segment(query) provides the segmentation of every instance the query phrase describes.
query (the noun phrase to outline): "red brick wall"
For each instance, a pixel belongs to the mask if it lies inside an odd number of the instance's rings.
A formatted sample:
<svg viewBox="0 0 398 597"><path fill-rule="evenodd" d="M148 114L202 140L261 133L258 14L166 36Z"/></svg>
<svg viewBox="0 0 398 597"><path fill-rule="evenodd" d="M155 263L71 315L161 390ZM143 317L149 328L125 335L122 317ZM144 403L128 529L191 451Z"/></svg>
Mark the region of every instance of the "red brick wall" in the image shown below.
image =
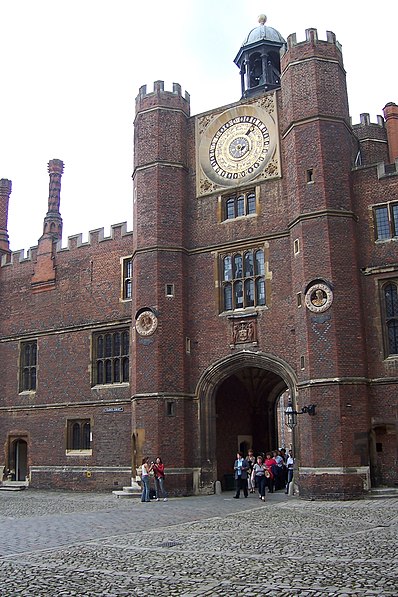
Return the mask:
<svg viewBox="0 0 398 597"><path fill-rule="evenodd" d="M89 478L83 474L71 472L68 467L131 467L130 394L128 385L91 388L91 333L105 325L119 322L130 328L131 302L121 302L121 272L120 257L132 254L131 234L122 236L120 227L115 227L113 239L100 241L100 232L91 234L91 243L55 253L56 281L54 290L33 294L31 284L34 261L14 262L1 268L1 301L7 317L0 320L0 359L3 364L1 405L4 409L0 418L1 463L8 462L8 437L10 433L28 436L28 467L67 467L63 473L35 472L32 477L33 486L63 486L87 488L113 487L116 482L121 485L130 483L130 474L99 472ZM87 418L91 420L93 433L92 456L66 455L66 421L71 418ZM27 339L37 339L38 353L36 391L19 393L19 342ZM122 413L104 414L104 408L115 404L123 407Z"/></svg>
<svg viewBox="0 0 398 597"><path fill-rule="evenodd" d="M111 240L102 240L100 232L91 233L90 243L82 246L80 237L69 238L69 248L55 253L56 288L34 295L30 286L38 249L31 250L31 259L19 263L15 253L11 264L1 267L0 302L4 315L0 319L0 363L7 363L1 382L0 442L7 460L7 433L19 433L28 436L30 466L130 467L132 460L131 433L137 437L135 458L161 456L170 472L167 478L168 491L184 494L192 491L194 476L192 467L202 468L201 489L210 491L216 474L226 475L236 454L235 436L253 431L248 417L239 418L239 400L245 395L228 375L215 377L212 398L226 419L216 424L217 463L203 459L203 447L213 430L199 428L207 403L199 392L202 378L221 361L240 354L242 346L232 344L232 321L219 311L219 259L223 251L257 244L265 247L268 267L267 307L256 311L257 344L243 347L246 352L259 353L284 365L292 380L292 390L298 389L298 407L316 403L316 416L301 415L296 432L298 465L312 468L333 467L344 469L369 465L368 441L372 425L379 425L379 436L387 420L397 421L394 380L397 376L397 359L383 360L378 281L391 274L363 275L364 267L396 264L396 242L374 244L371 204L398 198L398 176L378 180L376 169L365 167L352 171L353 137L350 125L342 55L332 39L322 43L311 34L306 43L290 45L282 60L282 88L277 93L283 178L260 183L260 212L254 217L220 223L218 194L196 198L195 118L189 118L189 100L181 96L178 86L170 93L157 81L154 93L141 89L136 102L133 215L134 238L115 227ZM90 337L103 324L134 325L136 313L143 308L152 308L159 320L155 334L143 338L132 328L130 386L90 388ZM357 475L301 475L299 488L303 497L357 497L363 493L363 479ZM93 470L91 478L75 467L67 472L35 472L32 481L38 486L76 486L89 489L125 483L127 474ZM87 457L65 456L65 420L71 416L90 417L93 424L93 456ZM24 338L38 338L39 370L36 394L18 394L19 341ZM330 284L335 299L325 314L312 314L304 305L304 292L315 279ZM120 302L121 257L133 254L133 301ZM383 478L394 481L387 471L397 464L387 427L382 439L386 449L375 457ZM267 377L267 408L273 406L287 382L276 375ZM104 414L104 405L123 404L123 413ZM275 429L267 429L262 438L263 443L275 437ZM174 284L174 297L166 297L165 284ZM221 402L229 391L234 399L228 407ZM174 402L172 415L167 412L167 402ZM294 240L299 240L299 254L294 254ZM313 171L313 182L308 183L307 170ZM297 293L302 294L302 307L297 306ZM190 339L191 353L186 352L186 338ZM383 385L376 379L392 378Z"/></svg>

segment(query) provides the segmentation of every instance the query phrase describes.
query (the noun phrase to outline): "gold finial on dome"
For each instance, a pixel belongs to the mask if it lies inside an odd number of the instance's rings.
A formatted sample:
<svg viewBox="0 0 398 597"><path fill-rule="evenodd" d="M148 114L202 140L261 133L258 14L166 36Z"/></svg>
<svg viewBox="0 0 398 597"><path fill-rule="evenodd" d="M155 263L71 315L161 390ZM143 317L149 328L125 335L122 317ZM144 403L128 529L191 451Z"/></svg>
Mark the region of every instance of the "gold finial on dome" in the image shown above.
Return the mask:
<svg viewBox="0 0 398 597"><path fill-rule="evenodd" d="M267 19L266 15L264 14L260 14L258 18L258 22L262 25L264 25L266 23Z"/></svg>

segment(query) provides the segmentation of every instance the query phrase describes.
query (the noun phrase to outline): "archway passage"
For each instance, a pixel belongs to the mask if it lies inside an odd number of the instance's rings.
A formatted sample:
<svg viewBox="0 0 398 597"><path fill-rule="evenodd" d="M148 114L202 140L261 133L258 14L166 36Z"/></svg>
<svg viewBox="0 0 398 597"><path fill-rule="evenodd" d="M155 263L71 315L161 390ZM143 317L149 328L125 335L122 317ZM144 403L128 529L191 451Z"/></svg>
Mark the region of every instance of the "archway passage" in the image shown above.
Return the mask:
<svg viewBox="0 0 398 597"><path fill-rule="evenodd" d="M281 377L275 372L257 367L245 367L239 369L222 381L217 390L215 397L217 478L221 481L223 489L231 489L233 481L232 466L238 449L246 455L249 448L253 448L256 454L277 448L279 440L277 406L280 395L287 389L287 385Z"/></svg>
<svg viewBox="0 0 398 597"><path fill-rule="evenodd" d="M276 446L277 434L277 423L276 404L280 396L288 389L291 401L295 404L297 391L297 378L293 369L287 362L269 353L245 351L242 350L216 361L205 370L198 383L197 392L200 402L200 452L201 462L200 483L203 492L213 491L215 480L224 481L224 476L233 474L233 463L241 443L250 440L263 451ZM253 436L248 439L244 436Z"/></svg>

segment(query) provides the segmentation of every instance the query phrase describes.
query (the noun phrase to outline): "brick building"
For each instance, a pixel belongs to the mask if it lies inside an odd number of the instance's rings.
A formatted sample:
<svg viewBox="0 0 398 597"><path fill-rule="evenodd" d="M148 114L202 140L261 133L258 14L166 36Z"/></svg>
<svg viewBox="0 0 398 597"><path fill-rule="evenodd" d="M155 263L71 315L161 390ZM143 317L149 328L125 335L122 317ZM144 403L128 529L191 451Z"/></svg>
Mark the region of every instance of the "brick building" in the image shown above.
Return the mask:
<svg viewBox="0 0 398 597"><path fill-rule="evenodd" d="M360 497L372 486L397 484L398 274L398 105L389 102L375 124L363 113L359 124L351 126L341 48L331 32L321 41L315 29L309 29L302 43L293 34L286 41L263 20L250 32L235 59L241 75L242 99L192 117L188 97L176 83L170 92L157 80L152 91L142 87L136 100L133 184L134 234L123 223L111 227L111 237L96 229L83 244L81 235L70 237L63 248L60 197L63 162L49 161L49 200L41 238L27 254L11 251L6 221L12 187L9 179L0 180L0 468L9 479L28 480L32 487L109 489L128 484L143 455L161 455L166 463L168 489L177 494L213 492L216 479L227 488L236 449L264 451L282 444L294 448L297 459L296 481L302 497ZM286 407L297 425L285 425Z"/></svg>

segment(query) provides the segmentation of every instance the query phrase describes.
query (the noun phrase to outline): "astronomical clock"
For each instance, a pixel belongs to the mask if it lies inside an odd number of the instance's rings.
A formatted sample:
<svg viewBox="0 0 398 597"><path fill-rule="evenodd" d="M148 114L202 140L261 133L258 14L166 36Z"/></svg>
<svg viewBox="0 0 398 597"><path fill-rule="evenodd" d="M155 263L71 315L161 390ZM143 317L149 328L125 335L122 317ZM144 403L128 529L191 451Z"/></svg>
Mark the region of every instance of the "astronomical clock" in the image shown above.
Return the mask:
<svg viewBox="0 0 398 597"><path fill-rule="evenodd" d="M201 196L235 187L242 187L248 183L259 182L280 176L279 135L278 131L275 94L269 94L262 97L236 105L222 112L202 115L197 117L196 122L197 196Z"/></svg>

